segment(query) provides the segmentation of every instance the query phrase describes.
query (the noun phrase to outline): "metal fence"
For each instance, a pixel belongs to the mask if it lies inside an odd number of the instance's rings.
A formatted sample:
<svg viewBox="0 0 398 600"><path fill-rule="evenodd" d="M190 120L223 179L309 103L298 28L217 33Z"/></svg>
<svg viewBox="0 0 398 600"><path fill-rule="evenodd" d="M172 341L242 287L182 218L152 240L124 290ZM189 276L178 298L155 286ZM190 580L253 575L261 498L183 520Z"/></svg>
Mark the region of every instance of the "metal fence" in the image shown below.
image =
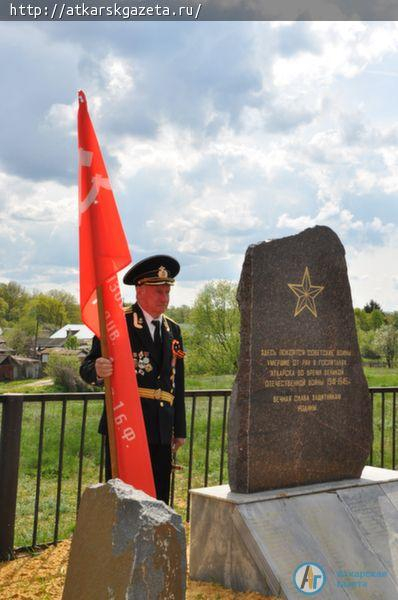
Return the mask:
<svg viewBox="0 0 398 600"><path fill-rule="evenodd" d="M104 440L97 434L97 426L103 403L103 393L60 393L56 394L11 394L0 396L1 424L0 457L0 560L7 560L13 557L16 551L32 549L55 543L72 533L83 488L89 484L104 480ZM171 486L171 503L189 522L190 514L189 489L225 483L227 418L230 390L202 390L186 392L188 443L178 454L179 466L173 471ZM373 445L368 464L396 469L396 403L398 387L370 388L373 410Z"/></svg>
<svg viewBox="0 0 398 600"><path fill-rule="evenodd" d="M0 561L12 558L16 550L28 550L54 543L70 534L73 528L82 492L85 486L104 479L104 438L96 433L103 405L104 393L13 394L0 395L1 425L0 454ZM171 490L171 503L188 521L190 509L189 489L224 483L225 474L227 413L230 390L186 391L188 438L186 446L178 452L179 465L172 471Z"/></svg>

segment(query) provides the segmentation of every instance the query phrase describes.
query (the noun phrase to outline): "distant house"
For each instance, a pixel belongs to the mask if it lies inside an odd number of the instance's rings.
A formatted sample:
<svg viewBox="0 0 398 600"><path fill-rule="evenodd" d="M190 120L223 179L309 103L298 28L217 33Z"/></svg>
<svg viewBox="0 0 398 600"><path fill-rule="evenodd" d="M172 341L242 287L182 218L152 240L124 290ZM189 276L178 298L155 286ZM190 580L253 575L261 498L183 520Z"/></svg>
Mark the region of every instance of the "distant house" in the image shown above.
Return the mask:
<svg viewBox="0 0 398 600"><path fill-rule="evenodd" d="M76 355L81 361L86 356L91 346L91 341L94 335L92 331L89 328L82 324L67 324L47 338L38 338L37 343L37 351L41 358L42 364L47 363L51 354L64 355ZM64 348L65 344L70 336L74 336L78 341L79 350L71 350Z"/></svg>
<svg viewBox="0 0 398 600"><path fill-rule="evenodd" d="M39 353L43 367L47 363L51 355L64 356L77 356L81 361L87 354L82 355L80 349L76 350L64 348L65 347L47 347L42 349Z"/></svg>
<svg viewBox="0 0 398 600"><path fill-rule="evenodd" d="M39 360L25 357L8 355L0 355L0 381L9 381L23 379L35 379L40 377L41 373L41 364Z"/></svg>

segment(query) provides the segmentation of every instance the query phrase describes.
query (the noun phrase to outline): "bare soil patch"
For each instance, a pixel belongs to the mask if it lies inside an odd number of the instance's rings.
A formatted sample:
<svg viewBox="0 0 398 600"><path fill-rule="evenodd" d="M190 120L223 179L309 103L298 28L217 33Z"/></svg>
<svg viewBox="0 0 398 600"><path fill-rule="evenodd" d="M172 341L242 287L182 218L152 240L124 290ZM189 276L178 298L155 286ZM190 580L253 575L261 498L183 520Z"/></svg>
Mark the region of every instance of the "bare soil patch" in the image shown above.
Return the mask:
<svg viewBox="0 0 398 600"><path fill-rule="evenodd" d="M71 542L66 540L35 556L28 556L5 563L0 563L0 600L61 600ZM245 593L240 593L215 585L188 580L187 589L187 600L265 600L277 600L253 592Z"/></svg>

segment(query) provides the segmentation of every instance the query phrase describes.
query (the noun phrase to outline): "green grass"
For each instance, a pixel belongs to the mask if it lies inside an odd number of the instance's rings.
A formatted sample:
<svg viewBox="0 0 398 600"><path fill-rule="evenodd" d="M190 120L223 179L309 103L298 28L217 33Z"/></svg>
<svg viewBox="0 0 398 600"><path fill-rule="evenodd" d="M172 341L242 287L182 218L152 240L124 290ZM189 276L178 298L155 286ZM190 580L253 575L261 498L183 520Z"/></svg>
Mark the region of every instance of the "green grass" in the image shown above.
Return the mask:
<svg viewBox="0 0 398 600"><path fill-rule="evenodd" d="M393 387L398 386L398 368L389 369L387 368L377 368L365 367L364 369L365 375L367 379L369 387Z"/></svg>
<svg viewBox="0 0 398 600"><path fill-rule="evenodd" d="M208 390L227 389L231 389L234 379L234 375L205 375L201 376L200 375L196 376L192 376L186 377L186 390L199 390L204 389Z"/></svg>
<svg viewBox="0 0 398 600"><path fill-rule="evenodd" d="M397 452L393 447L393 394L389 393L384 393L384 420L382 415L383 409L383 405L382 394L375 394L373 405L373 442L372 463L376 466L382 466L386 468L392 468L398 465L398 457ZM365 367L364 371L368 382L369 387L398 387L398 369L378 368ZM396 427L395 435L398 445L398 433Z"/></svg>
<svg viewBox="0 0 398 600"><path fill-rule="evenodd" d="M0 382L0 394L15 393L48 393L62 391L58 388L52 383L43 385L41 382L47 380L47 378L43 380L33 379L17 380L9 382Z"/></svg>
<svg viewBox="0 0 398 600"><path fill-rule="evenodd" d="M40 401L24 404L17 512L15 546L29 546L32 542L33 519L36 489L36 477L41 406ZM43 543L53 540L56 508L62 402L46 403L37 543ZM224 397L215 397L212 402L211 427L209 439L208 472L207 483L204 476L206 463L207 427L209 401L206 397L196 399L195 430L193 440L193 469L191 486L218 485L220 481L221 442L224 407ZM82 401L68 401L66 412L65 443L63 455L63 472L58 539L63 539L73 531L77 507L77 494L78 462L83 405ZM102 401L88 401L83 467L83 487L98 481L101 436L96 432L102 408ZM175 507L184 517L186 506L190 435L189 429L187 444L178 452L178 462L185 469L175 473ZM187 378L187 389L230 389L234 379L232 375ZM392 394L385 394L384 467L392 467ZM398 370L366 368L365 372L370 386L377 387L398 385ZM382 399L379 393L374 400L374 441L373 464L381 465L382 455L381 450L382 428L381 419ZM58 391L47 387L26 386L27 381L0 384L0 393ZM190 428L192 409L192 398L187 398L187 423ZM223 482L227 482L227 451L225 446L224 455Z"/></svg>
<svg viewBox="0 0 398 600"><path fill-rule="evenodd" d="M43 543L53 540L57 499L57 481L60 461L62 457L62 476L60 514L59 539L66 537L73 529L77 507L77 489L83 401L70 401L66 403L65 439L64 450L61 458L60 450L62 402L46 402L43 436L43 451L42 455L38 534L37 543ZM40 402L25 403L23 414L17 507L15 546L29 546L32 542L33 519L36 491L36 475L37 471L41 406ZM97 432L98 423L102 410L102 401L89 401L87 410L85 440L83 455L83 490L86 485L98 482L101 437Z"/></svg>

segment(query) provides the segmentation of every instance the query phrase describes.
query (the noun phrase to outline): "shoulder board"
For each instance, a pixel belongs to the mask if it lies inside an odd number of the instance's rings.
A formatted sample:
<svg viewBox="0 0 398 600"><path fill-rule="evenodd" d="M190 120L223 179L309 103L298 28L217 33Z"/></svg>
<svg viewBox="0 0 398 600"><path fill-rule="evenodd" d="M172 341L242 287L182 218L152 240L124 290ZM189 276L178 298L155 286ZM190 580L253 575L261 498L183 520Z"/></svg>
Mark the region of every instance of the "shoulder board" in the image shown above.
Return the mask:
<svg viewBox="0 0 398 600"><path fill-rule="evenodd" d="M164 315L167 320L174 324L178 325L178 323L169 317L170 316Z"/></svg>
<svg viewBox="0 0 398 600"><path fill-rule="evenodd" d="M125 314L130 314L134 311L133 310L131 306L127 307L123 307L123 310Z"/></svg>

